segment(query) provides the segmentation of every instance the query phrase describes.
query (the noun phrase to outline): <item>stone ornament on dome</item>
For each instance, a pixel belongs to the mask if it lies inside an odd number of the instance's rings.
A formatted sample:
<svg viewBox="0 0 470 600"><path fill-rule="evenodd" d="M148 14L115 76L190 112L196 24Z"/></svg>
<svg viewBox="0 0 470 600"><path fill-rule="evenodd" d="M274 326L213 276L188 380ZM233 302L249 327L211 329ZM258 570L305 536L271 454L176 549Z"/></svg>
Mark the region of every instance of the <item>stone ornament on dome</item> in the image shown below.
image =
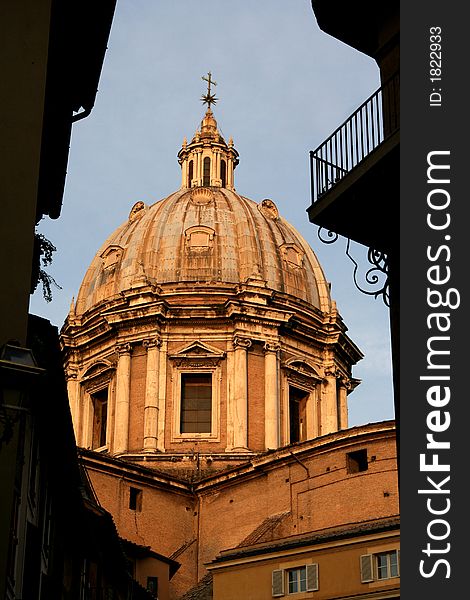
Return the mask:
<svg viewBox="0 0 470 600"><path fill-rule="evenodd" d="M112 271L120 260L124 250L121 246L112 244L107 247L101 255L102 262L104 271Z"/></svg>
<svg viewBox="0 0 470 600"><path fill-rule="evenodd" d="M279 219L279 212L275 204L272 200L268 199L264 199L258 206L259 211L266 217L270 219L275 220Z"/></svg>
<svg viewBox="0 0 470 600"><path fill-rule="evenodd" d="M205 187L194 188L191 192L190 199L192 204L199 205L207 205L211 203L214 199L214 195L213 191L209 188Z"/></svg>
<svg viewBox="0 0 470 600"><path fill-rule="evenodd" d="M145 203L142 201L137 201L133 206L129 214L128 220L131 222L136 218L142 216L143 212L146 207Z"/></svg>
<svg viewBox="0 0 470 600"><path fill-rule="evenodd" d="M303 266L303 262L304 252L294 244L283 244L280 248L283 259L287 262L289 266L296 268L300 268Z"/></svg>

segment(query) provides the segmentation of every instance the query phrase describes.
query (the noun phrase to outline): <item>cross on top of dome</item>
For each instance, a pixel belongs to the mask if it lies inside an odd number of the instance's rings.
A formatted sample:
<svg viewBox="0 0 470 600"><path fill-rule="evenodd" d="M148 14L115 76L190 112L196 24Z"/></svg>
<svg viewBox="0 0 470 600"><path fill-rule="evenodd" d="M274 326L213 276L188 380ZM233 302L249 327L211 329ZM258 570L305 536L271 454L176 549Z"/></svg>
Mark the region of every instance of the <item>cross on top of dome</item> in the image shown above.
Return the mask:
<svg viewBox="0 0 470 600"><path fill-rule="evenodd" d="M218 99L215 94L211 94L211 85L217 86L217 84L212 78L210 70L207 77L203 76L202 75L202 79L207 82L208 86L207 91L201 98L202 104L207 104L209 111L211 107L211 103L215 105Z"/></svg>

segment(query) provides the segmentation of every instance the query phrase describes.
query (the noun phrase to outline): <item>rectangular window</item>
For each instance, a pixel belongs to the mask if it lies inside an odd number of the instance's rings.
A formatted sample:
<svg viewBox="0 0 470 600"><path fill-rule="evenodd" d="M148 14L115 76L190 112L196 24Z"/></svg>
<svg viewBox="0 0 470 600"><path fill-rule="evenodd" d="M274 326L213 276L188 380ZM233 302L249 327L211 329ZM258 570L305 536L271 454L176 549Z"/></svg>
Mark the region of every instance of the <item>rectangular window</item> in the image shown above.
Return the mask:
<svg viewBox="0 0 470 600"><path fill-rule="evenodd" d="M398 577L399 572L398 561L398 554L397 550L392 552L382 553L376 555L377 567L377 579L388 579L394 577Z"/></svg>
<svg viewBox="0 0 470 600"><path fill-rule="evenodd" d="M209 157L205 157L203 161L203 186L206 187L210 186L210 176L211 164L211 160Z"/></svg>
<svg viewBox="0 0 470 600"><path fill-rule="evenodd" d="M107 417L108 397L108 389L106 388L94 393L91 396L93 407L93 424L92 447L94 449L106 446Z"/></svg>
<svg viewBox="0 0 470 600"><path fill-rule="evenodd" d="M382 580L399 577L400 573L399 562L399 550L390 551L374 554L363 555L360 557L361 577L361 583L367 583L377 580Z"/></svg>
<svg viewBox="0 0 470 600"><path fill-rule="evenodd" d="M152 576L154 577L147 577L147 589L150 593L152 595L155 597L158 597L158 577Z"/></svg>
<svg viewBox="0 0 470 600"><path fill-rule="evenodd" d="M306 567L301 567L296 569L292 569L287 572L288 576L288 593L292 594L300 592L305 592L307 588L307 578Z"/></svg>
<svg viewBox="0 0 470 600"><path fill-rule="evenodd" d="M306 415L307 401L310 393L289 385L289 397L290 443L294 443L304 441L307 439Z"/></svg>
<svg viewBox="0 0 470 600"><path fill-rule="evenodd" d="M211 433L212 409L212 375L209 373L183 373L181 376L181 412L180 429L181 433Z"/></svg>
<svg viewBox="0 0 470 600"><path fill-rule="evenodd" d="M142 497L143 493L141 489L130 487L129 490L129 509L137 512L141 512L142 508Z"/></svg>

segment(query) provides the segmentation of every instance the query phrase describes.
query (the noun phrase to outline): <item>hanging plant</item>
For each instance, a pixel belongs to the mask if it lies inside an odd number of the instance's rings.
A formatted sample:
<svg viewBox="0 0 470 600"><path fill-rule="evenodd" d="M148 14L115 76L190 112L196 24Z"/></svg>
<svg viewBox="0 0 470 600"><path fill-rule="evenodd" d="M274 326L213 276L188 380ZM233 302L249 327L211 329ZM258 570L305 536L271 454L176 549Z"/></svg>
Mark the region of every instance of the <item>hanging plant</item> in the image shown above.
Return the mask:
<svg viewBox="0 0 470 600"><path fill-rule="evenodd" d="M52 302L52 285L61 290L62 288L55 280L43 267L49 266L52 262L52 254L56 251L56 247L43 234L35 232L35 236L32 279L31 292L33 294L40 282L42 286L43 296L46 302Z"/></svg>

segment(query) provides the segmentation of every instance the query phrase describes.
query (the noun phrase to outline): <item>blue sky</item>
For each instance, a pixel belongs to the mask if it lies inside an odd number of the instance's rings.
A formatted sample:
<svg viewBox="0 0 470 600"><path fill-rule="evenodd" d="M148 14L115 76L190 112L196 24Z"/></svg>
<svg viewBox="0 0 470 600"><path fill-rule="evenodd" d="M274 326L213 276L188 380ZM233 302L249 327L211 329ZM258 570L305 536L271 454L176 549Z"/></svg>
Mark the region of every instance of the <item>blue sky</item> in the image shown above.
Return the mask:
<svg viewBox="0 0 470 600"><path fill-rule="evenodd" d="M217 85L214 113L225 139L232 136L241 160L235 172L236 191L258 202L267 197L275 202L282 216L298 229L314 249L331 284L332 295L349 330L348 334L366 355L352 373L363 382L349 397L350 426L393 418L393 407L388 310L381 300L359 293L353 282L353 265L345 255L346 241L343 237L330 246L318 239L318 227L309 223L306 211L310 203L308 151L317 147L379 86L379 70L373 60L320 31L309 0L191 0L118 0L94 109L91 116L74 124L62 213L58 220L43 219L38 228L56 247L53 264L47 269L63 289L53 289L53 302L45 303L40 289L32 296L30 310L61 327L87 268L104 239L127 218L130 209L139 199L150 205L178 189L182 180L176 156L184 137L191 138L204 113L200 98L207 88L201 77L211 71ZM366 249L353 243L354 256L367 271Z"/></svg>

